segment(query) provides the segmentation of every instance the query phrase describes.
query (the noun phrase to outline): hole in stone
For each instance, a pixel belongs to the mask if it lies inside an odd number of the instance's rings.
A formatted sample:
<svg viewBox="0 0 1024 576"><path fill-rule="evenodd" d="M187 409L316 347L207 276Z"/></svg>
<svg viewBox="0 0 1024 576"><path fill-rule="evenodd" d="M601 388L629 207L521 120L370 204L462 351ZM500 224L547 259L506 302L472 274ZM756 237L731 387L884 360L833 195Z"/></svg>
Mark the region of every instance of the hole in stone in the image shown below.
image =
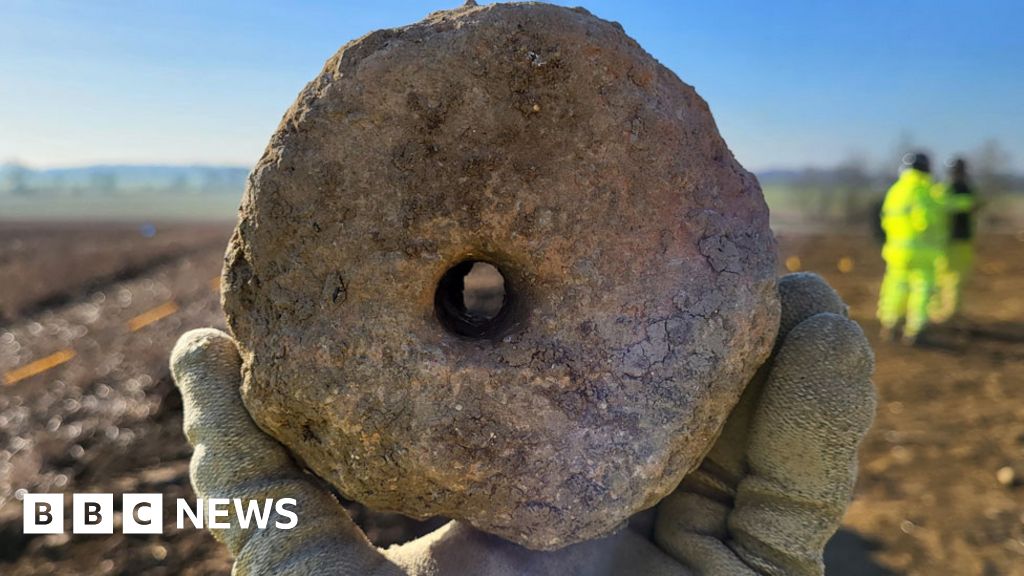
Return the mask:
<svg viewBox="0 0 1024 576"><path fill-rule="evenodd" d="M435 291L435 310L437 318L445 329L452 333L469 338L482 339L499 337L509 327L511 295L505 277L497 267L490 263L476 260L465 260L450 268L441 278Z"/></svg>

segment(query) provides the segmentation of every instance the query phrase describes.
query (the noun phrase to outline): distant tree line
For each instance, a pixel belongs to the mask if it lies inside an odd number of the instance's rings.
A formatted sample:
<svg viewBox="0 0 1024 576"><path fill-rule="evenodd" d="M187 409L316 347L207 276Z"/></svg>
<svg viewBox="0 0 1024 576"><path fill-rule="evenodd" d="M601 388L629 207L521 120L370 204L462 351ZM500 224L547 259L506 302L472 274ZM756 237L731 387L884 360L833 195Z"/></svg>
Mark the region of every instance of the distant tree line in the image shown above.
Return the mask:
<svg viewBox="0 0 1024 576"><path fill-rule="evenodd" d="M76 195L171 195L194 194L225 194L240 195L245 185L249 168L204 166L93 166L77 168L34 170L16 162L0 166L0 195L29 196L38 196L42 197Z"/></svg>
<svg viewBox="0 0 1024 576"><path fill-rule="evenodd" d="M897 175L898 161L902 154L893 153L894 161L883 166L872 167L864 156L851 155L832 169L810 168L802 170L770 171L758 175L773 208L785 211L789 216L812 222L859 226L875 217L880 202ZM1024 216L1024 176L1010 173L1010 156L996 140L989 140L975 150L964 155L968 162L970 176L984 207L982 217L996 224L1020 224ZM941 180L946 177L943 158L933 158L933 169L936 179ZM899 150L916 150L923 149L901 141Z"/></svg>
<svg viewBox="0 0 1024 576"><path fill-rule="evenodd" d="M237 199L244 189L249 168L208 166L154 166L118 165L36 170L17 163L0 164L0 201L5 197L31 203L36 199L42 202L61 197L148 197L170 199L180 196L227 195ZM773 212L790 221L832 225L862 226L876 216L878 204L897 173L898 161L904 151L921 149L907 136L902 136L891 155L892 161L875 167L862 155L852 154L832 168L811 168L800 170L768 170L758 174ZM970 174L984 206L983 217L997 224L1024 225L1024 176L1011 174L1009 155L998 141L990 140L967 155ZM943 158L933 158L936 177L944 177Z"/></svg>

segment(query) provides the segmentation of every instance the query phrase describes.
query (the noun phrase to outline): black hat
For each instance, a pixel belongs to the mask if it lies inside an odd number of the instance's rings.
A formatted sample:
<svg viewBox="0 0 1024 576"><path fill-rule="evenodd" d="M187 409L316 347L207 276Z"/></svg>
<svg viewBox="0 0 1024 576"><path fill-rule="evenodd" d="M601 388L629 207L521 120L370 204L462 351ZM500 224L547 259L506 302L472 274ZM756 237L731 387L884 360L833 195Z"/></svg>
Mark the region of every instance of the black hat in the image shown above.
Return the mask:
<svg viewBox="0 0 1024 576"><path fill-rule="evenodd" d="M919 152L905 154L901 162L905 168L912 168L926 173L930 173L930 160L926 153Z"/></svg>
<svg viewBox="0 0 1024 576"><path fill-rule="evenodd" d="M953 157L947 164L951 178L956 181L962 180L966 178L967 166L966 160L961 157Z"/></svg>

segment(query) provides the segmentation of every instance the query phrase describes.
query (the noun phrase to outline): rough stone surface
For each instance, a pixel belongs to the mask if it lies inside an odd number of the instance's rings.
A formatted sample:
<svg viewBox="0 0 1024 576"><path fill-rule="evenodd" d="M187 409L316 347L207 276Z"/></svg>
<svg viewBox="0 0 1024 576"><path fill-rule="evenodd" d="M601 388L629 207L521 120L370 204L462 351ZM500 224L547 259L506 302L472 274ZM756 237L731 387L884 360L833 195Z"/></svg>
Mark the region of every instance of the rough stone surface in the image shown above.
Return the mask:
<svg viewBox="0 0 1024 576"><path fill-rule="evenodd" d="M413 26L375 32L341 48L288 111L251 178L224 271L224 306L244 359L243 399L257 423L346 496L374 508L453 517L531 548L551 549L608 533L630 515L663 499L704 456L746 383L770 351L778 324L774 245L759 184L735 160L719 135L705 101L630 39L619 26L575 10L540 4L504 4L438 13ZM494 263L506 277L508 301L495 333L474 340L449 333L435 314L435 289L446 270L467 258Z"/></svg>

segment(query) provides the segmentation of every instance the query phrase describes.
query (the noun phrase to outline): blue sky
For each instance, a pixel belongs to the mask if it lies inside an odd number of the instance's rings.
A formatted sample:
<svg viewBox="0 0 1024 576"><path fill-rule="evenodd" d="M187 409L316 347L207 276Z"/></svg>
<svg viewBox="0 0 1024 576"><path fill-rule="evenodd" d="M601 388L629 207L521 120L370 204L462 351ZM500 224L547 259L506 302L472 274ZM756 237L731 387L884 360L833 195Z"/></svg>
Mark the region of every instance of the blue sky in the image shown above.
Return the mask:
<svg viewBox="0 0 1024 576"><path fill-rule="evenodd" d="M708 100L722 133L741 162L751 169L834 165L857 154L875 165L890 165L901 140L926 145L940 156L974 149L990 137L1000 140L1018 172L1024 169L1024 3L1007 0L937 2L876 0L836 2L751 1L679 2L600 0L576 0L596 15L622 23L626 31ZM343 43L374 29L406 24L458 3L424 0L303 2L131 1L109 0L80 1L4 0L0 6L0 162L18 160L37 167L108 163L187 163L252 165L258 157L281 116L302 87Z"/></svg>

